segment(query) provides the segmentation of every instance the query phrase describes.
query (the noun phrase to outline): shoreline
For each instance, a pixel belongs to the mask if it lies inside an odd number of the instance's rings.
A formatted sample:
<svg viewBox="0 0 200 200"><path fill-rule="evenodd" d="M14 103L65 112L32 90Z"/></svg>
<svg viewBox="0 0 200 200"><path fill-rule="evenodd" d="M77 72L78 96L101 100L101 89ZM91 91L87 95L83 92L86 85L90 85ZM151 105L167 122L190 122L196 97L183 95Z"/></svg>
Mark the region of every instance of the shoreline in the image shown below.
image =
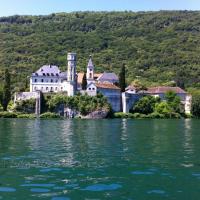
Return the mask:
<svg viewBox="0 0 200 200"><path fill-rule="evenodd" d="M192 119L190 118L199 119L190 115L180 116L182 115L167 116L157 113L152 113L147 115L138 113L120 113L122 112L115 113L111 116L104 117L100 118L91 117L89 118L84 116L80 117L68 118L55 113L49 113L51 112L45 113L43 113L39 116L34 115L36 114L30 114L11 112L0 112L0 119L57 119L61 120L66 119L97 119L95 120L102 119Z"/></svg>

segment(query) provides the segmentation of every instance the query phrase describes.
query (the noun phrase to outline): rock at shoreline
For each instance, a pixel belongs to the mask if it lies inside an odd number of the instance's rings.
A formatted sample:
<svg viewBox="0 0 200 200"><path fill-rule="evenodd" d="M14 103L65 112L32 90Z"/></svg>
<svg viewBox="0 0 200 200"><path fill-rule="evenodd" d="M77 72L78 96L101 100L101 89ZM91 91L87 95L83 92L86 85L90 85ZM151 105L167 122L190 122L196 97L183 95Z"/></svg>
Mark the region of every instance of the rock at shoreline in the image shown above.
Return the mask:
<svg viewBox="0 0 200 200"><path fill-rule="evenodd" d="M85 116L80 115L79 117L83 119L103 119L107 117L108 113L108 111L104 110L100 110L92 112Z"/></svg>

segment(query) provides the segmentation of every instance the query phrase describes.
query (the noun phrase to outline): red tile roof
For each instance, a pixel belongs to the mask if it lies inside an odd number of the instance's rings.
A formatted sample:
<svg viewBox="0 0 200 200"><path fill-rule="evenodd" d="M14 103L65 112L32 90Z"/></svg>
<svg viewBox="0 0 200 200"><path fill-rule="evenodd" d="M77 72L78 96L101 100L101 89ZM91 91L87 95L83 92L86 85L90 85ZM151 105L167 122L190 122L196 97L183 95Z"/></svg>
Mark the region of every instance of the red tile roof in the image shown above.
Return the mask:
<svg viewBox="0 0 200 200"><path fill-rule="evenodd" d="M157 87L152 87L148 88L147 93L153 94L162 93L166 93L168 91L172 91L176 93L177 94L186 94L187 92L182 89L178 87L170 87L161 86Z"/></svg>
<svg viewBox="0 0 200 200"><path fill-rule="evenodd" d="M99 88L111 89L120 90L120 88L113 84L105 83L96 83L96 87Z"/></svg>

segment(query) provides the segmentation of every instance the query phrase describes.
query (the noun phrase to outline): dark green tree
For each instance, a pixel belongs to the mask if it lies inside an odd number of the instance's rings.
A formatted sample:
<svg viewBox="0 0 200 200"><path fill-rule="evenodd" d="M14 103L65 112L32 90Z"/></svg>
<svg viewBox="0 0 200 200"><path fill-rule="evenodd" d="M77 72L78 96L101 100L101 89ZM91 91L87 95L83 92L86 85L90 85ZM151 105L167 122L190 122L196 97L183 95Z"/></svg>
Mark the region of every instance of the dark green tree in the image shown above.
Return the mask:
<svg viewBox="0 0 200 200"><path fill-rule="evenodd" d="M82 90L86 90L87 88L87 81L86 74L85 72L82 80Z"/></svg>
<svg viewBox="0 0 200 200"><path fill-rule="evenodd" d="M7 111L7 107L9 103L9 102L11 99L11 87L10 78L10 74L7 68L5 71L4 80L3 93L2 102L2 106L4 111Z"/></svg>
<svg viewBox="0 0 200 200"><path fill-rule="evenodd" d="M121 92L125 92L126 84L126 77L125 72L126 74L125 68L125 64L123 64L121 68L121 70L119 76L119 85L121 89Z"/></svg>
<svg viewBox="0 0 200 200"><path fill-rule="evenodd" d="M156 103L159 103L160 102L160 98L157 98L156 96L156 98L152 96L146 96L142 98L134 105L133 110L133 112L137 113L148 114L153 113L155 108Z"/></svg>
<svg viewBox="0 0 200 200"><path fill-rule="evenodd" d="M172 110L174 112L179 113L183 112L181 108L181 100L179 96L178 97L176 93L172 91L168 91L167 93L166 91L165 98L169 106Z"/></svg>
<svg viewBox="0 0 200 200"><path fill-rule="evenodd" d="M192 98L192 114L196 117L200 117L200 94L196 95L195 94Z"/></svg>
<svg viewBox="0 0 200 200"><path fill-rule="evenodd" d="M3 97L3 89L0 85L0 106L1 108Z"/></svg>

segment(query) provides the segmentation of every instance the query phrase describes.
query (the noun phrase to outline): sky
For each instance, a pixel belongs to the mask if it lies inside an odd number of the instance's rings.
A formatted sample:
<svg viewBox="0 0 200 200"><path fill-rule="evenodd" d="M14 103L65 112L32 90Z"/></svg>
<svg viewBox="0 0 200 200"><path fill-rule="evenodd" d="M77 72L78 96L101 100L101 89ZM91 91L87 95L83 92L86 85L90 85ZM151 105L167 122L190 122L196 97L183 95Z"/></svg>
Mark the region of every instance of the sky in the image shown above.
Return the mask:
<svg viewBox="0 0 200 200"><path fill-rule="evenodd" d="M22 15L43 15L60 12L84 11L121 11L125 10L140 11L146 11L169 10L200 10L200 0L0 0L0 16L8 16L17 14Z"/></svg>

